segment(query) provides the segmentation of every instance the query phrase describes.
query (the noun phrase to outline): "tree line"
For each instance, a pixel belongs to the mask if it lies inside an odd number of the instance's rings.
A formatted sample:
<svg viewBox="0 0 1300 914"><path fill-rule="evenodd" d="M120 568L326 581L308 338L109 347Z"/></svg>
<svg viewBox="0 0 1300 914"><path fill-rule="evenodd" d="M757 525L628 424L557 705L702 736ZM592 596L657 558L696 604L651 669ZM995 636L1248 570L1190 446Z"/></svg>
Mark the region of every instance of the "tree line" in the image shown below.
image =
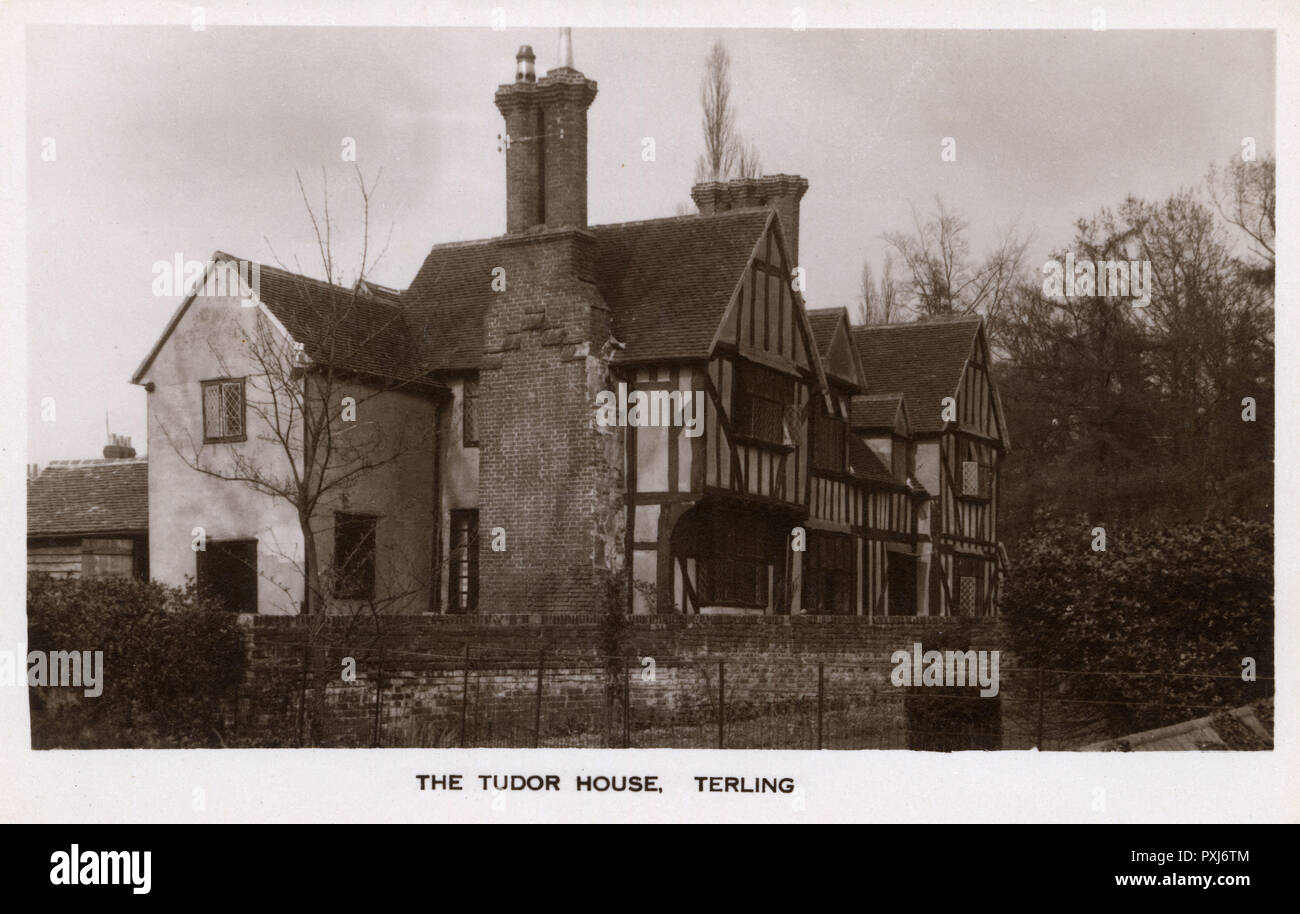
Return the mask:
<svg viewBox="0 0 1300 914"><path fill-rule="evenodd" d="M997 359L996 373L1013 446L1003 466L1002 536L1012 543L1059 519L1102 525L1166 524L1229 517L1272 522L1274 339L1275 160L1271 155L1255 161L1232 160L1226 168L1211 167L1202 183L1157 201L1134 197L1078 220L1070 244L1052 253L1056 264L1150 263L1150 287L1142 301L1130 290L1107 288L1100 278L1062 289L1044 278L1054 271L1026 263L1027 238L1014 227L999 234L989 250L978 256L970 249L968 221L938 198L930 213L914 212L910 228L885 234L885 267L878 279L865 264L854 319L870 324L977 314L984 316Z"/></svg>

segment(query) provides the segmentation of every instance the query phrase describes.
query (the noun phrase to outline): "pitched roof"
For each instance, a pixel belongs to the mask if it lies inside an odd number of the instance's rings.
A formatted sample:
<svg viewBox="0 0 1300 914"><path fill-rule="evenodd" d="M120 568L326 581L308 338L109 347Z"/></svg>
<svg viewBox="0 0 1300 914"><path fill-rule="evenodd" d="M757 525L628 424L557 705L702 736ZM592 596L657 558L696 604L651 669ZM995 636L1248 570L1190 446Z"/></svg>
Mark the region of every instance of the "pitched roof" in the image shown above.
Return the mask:
<svg viewBox="0 0 1300 914"><path fill-rule="evenodd" d="M316 363L333 365L337 369L402 382L418 388L438 388L442 386L426 378L420 364L421 348L406 321L397 292L369 281L350 289L267 265L256 263L256 298L296 342L303 344L305 353ZM146 358L134 374L132 383L139 383L199 292L208 284L208 275L222 264L253 263L219 251L214 253L200 286L186 296Z"/></svg>
<svg viewBox="0 0 1300 914"><path fill-rule="evenodd" d="M411 330L422 347L422 362L428 370L453 371L478 370L482 356L485 336L484 321L490 303L493 266L499 265L498 238L440 245L431 250L410 286L401 296Z"/></svg>
<svg viewBox="0 0 1300 914"><path fill-rule="evenodd" d="M844 313L844 308L832 308L814 309L810 308L807 313L819 354L824 358L829 355L830 347L833 341L835 332Z"/></svg>
<svg viewBox="0 0 1300 914"><path fill-rule="evenodd" d="M303 344L306 354L315 362L382 378L425 384L420 366L420 349L396 296L381 287L370 284L354 290L262 265L260 269L259 297L295 340Z"/></svg>
<svg viewBox="0 0 1300 914"><path fill-rule="evenodd" d="M624 344L619 360L691 359L707 357L715 332L773 212L767 209L742 209L707 215L693 215L589 227L595 239L594 265L598 288L612 312L614 337ZM500 262L500 238L437 246L431 250L402 300L412 330L424 347L424 366L430 370L477 370L482 353L485 317L491 300L491 268Z"/></svg>
<svg viewBox="0 0 1300 914"><path fill-rule="evenodd" d="M864 388L864 375L859 354L852 338L852 323L847 309L842 307L807 309L806 313L823 371L827 377L834 377L851 385L855 392Z"/></svg>
<svg viewBox="0 0 1300 914"><path fill-rule="evenodd" d="M911 408L913 432L942 432L940 403L944 397L955 396L962 374L982 321L976 317L861 327L853 329L853 337L859 351L866 377L868 393L902 393Z"/></svg>
<svg viewBox="0 0 1300 914"><path fill-rule="evenodd" d="M774 214L770 209L736 209L708 215L696 215L592 227L597 239L597 284L613 312L615 337L626 346L619 358L625 360L707 357L717 330L748 263Z"/></svg>
<svg viewBox="0 0 1300 914"><path fill-rule="evenodd" d="M148 467L146 458L55 461L27 483L27 536L69 535L108 532L145 532L148 528Z"/></svg>
<svg viewBox="0 0 1300 914"><path fill-rule="evenodd" d="M853 397L850 406L850 427L856 429L894 429L900 407L904 398L901 393L880 393Z"/></svg>
<svg viewBox="0 0 1300 914"><path fill-rule="evenodd" d="M1182 750L1271 750L1273 746L1273 698L1266 698L1242 707L1159 728L1083 746L1083 751L1159 751Z"/></svg>
<svg viewBox="0 0 1300 914"><path fill-rule="evenodd" d="M856 435L848 434L850 472L857 477L873 481L886 483L896 486L902 485L885 466L874 452Z"/></svg>
<svg viewBox="0 0 1300 914"><path fill-rule="evenodd" d="M484 320L492 298L492 268L501 262L504 237L439 245L431 250L409 288L401 293L367 282L359 292L259 263L259 299L314 361L351 371L425 384L427 372L478 370L485 338ZM595 239L595 275L597 287L612 311L614 337L625 345L617 357L621 361L707 358L716 332L749 261L775 213L766 207L589 227ZM185 300L132 380L139 382L194 297ZM212 262L238 262L236 257L217 251Z"/></svg>

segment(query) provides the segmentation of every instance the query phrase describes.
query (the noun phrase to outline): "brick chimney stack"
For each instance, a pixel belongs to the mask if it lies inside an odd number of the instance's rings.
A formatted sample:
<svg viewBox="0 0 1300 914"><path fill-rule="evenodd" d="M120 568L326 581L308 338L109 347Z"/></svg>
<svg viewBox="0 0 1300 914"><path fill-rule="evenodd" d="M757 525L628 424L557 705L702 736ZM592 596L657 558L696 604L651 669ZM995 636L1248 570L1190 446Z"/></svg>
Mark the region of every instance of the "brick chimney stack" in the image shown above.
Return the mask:
<svg viewBox="0 0 1300 914"><path fill-rule="evenodd" d="M495 102L505 121L506 130L507 212L507 232L512 234L522 232L544 222L542 165L543 161L543 128L538 98L535 70L535 56L531 47L525 44L518 50L515 83L498 87Z"/></svg>
<svg viewBox="0 0 1300 914"><path fill-rule="evenodd" d="M109 442L102 450L103 457L107 459L129 459L136 457L136 451L131 445L131 440L129 436L115 434L111 434Z"/></svg>
<svg viewBox="0 0 1300 914"><path fill-rule="evenodd" d="M737 179L727 182L708 182L694 185L690 194L702 215L734 209L757 207L770 207L777 210L793 264L798 266L799 226L800 201L808 188L808 180L798 176L780 174L748 179Z"/></svg>
<svg viewBox="0 0 1300 914"><path fill-rule="evenodd" d="M515 83L499 87L495 102L506 121L507 145L507 233L515 234L543 224L548 228L569 227L585 228L587 224L587 110L597 94L597 84L574 68L570 30L562 28L559 43L559 65L536 80L532 48L524 46L519 49Z"/></svg>
<svg viewBox="0 0 1300 914"><path fill-rule="evenodd" d="M593 402L611 384L603 348L611 336L610 309L594 279L595 237L587 227L587 113L597 87L573 66L571 39L562 31L557 67L530 83L532 52L521 48L515 84L500 87L495 95L511 138L507 155L507 235L496 240L493 261L510 278L503 289L493 294L484 321L483 355L479 364L479 537L486 544L497 526L508 531L508 549L479 551L480 607L487 611L601 612L607 589L603 574L617 566L624 513L616 496L623 464L620 429L606 434L594 427Z"/></svg>

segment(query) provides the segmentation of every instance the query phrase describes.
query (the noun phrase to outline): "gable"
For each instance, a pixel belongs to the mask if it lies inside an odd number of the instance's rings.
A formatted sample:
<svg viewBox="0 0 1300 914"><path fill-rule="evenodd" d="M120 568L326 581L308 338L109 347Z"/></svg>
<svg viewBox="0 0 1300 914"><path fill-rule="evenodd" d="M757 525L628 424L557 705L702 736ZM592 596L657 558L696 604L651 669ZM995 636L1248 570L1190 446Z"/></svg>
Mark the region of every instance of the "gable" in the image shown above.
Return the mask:
<svg viewBox="0 0 1300 914"><path fill-rule="evenodd" d="M197 288L188 293L151 350L132 377L132 383L144 383L169 345L183 349L170 355L171 364L186 363L182 374L208 376L256 371L250 346L238 353L235 348L257 332L254 315L262 315L289 346L300 343L307 358L318 364L329 364L341 370L424 385L417 349L394 292L372 284L351 290L261 264L257 268L256 297L248 286L227 289L207 281L219 268L245 262L221 252L214 253ZM178 335L176 331L191 322L197 325ZM253 307L244 307L244 301L256 302Z"/></svg>
<svg viewBox="0 0 1300 914"><path fill-rule="evenodd" d="M619 361L636 362L705 359L711 355L718 329L737 294L746 269L765 244L772 211L753 209L592 227L596 240L596 282L612 313L614 336L624 347L617 357Z"/></svg>
<svg viewBox="0 0 1300 914"><path fill-rule="evenodd" d="M991 375L991 362L986 341L981 327L963 373L957 397L958 409L958 424L960 428L997 440L1005 447L1010 447L999 396Z"/></svg>
<svg viewBox="0 0 1300 914"><path fill-rule="evenodd" d="M735 351L744 358L814 378L818 390L828 390L808 312L799 292L792 288L791 269L779 220L771 210L763 236L759 239L741 273L731 300L715 332L710 352Z"/></svg>
<svg viewBox="0 0 1300 914"><path fill-rule="evenodd" d="M807 313L823 368L827 375L856 388L864 389L865 383L859 357L851 337L851 326L847 310L842 307L829 309L810 309Z"/></svg>

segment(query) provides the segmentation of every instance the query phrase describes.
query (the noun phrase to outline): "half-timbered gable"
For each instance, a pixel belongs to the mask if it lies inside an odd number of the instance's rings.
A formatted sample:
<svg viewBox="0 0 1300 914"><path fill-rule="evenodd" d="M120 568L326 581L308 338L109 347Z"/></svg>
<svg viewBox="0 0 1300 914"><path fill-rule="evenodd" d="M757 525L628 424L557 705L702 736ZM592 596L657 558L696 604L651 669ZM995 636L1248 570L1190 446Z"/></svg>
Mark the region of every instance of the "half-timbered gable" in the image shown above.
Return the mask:
<svg viewBox="0 0 1300 914"><path fill-rule="evenodd" d="M806 522L806 549L793 553L793 573L800 582L791 611L828 614L858 614L862 602L859 584L863 570L863 549L860 529L869 510L869 493L858 474L870 467L855 468L849 433L849 409L852 395L862 390L862 372L851 343L847 311L840 309L810 311L808 316L827 381L826 395L814 399L809 411L810 483L809 517Z"/></svg>
<svg viewBox="0 0 1300 914"><path fill-rule="evenodd" d="M906 412L912 441L910 463L915 482L928 490L931 551L929 581L923 589L921 610L930 614L985 615L995 612L1001 564L997 532L997 501L999 464L1009 445L1000 403L989 373L990 355L981 319L973 318L860 328L853 332L867 377L868 395L856 403L854 425L880 453L901 439L894 403Z"/></svg>
<svg viewBox="0 0 1300 914"><path fill-rule="evenodd" d="M857 562L852 604L824 600L816 583L815 570L820 558L810 550L808 561L815 574L805 591L804 612L848 612L864 615L914 615L924 603L924 564L928 559L928 493L915 479L911 431L902 394L867 395L867 374L852 335L846 311L812 312L811 317L845 441L848 463L837 474L814 459L813 473L814 495L809 526L813 529L825 529L851 537ZM833 497L819 500L816 493L828 493ZM817 427L814 415L814 449L817 442Z"/></svg>
<svg viewBox="0 0 1300 914"><path fill-rule="evenodd" d="M636 586L632 599L634 611L671 605L684 612L782 612L788 609L791 572L787 543L791 529L807 515L810 481L809 415L827 406L827 387L806 313L790 279L793 270L777 216L760 208L761 230L749 241L743 266L733 271L730 292L712 328L699 324L699 308L691 313L688 328L675 326L677 361L669 353L646 355L644 344L625 344L612 367L631 388L650 396L660 391L699 398L698 432L690 437L681 428L629 426L626 432L628 543ZM615 335L623 329L634 339L652 314L662 320L666 309L636 290L642 308L623 298L615 309ZM746 239L734 233L663 262L672 271L701 251L726 265ZM726 218L753 229L753 212L733 209ZM676 228L676 242L693 233L701 217ZM717 289L718 276L708 280Z"/></svg>

